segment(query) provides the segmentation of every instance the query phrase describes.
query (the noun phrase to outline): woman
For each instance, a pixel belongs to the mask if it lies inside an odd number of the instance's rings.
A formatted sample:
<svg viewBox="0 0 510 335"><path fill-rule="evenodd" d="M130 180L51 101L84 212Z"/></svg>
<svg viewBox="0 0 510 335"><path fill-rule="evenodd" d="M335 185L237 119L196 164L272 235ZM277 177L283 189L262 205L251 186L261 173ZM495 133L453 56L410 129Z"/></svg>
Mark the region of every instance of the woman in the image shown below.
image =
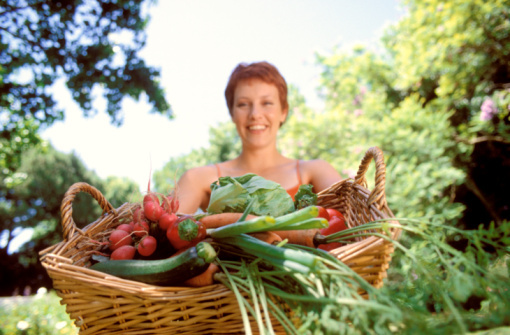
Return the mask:
<svg viewBox="0 0 510 335"><path fill-rule="evenodd" d="M285 80L274 66L266 62L259 62L250 64L239 64L232 73L225 91L225 97L230 114L242 142L242 151L237 158L217 164L193 168L185 172L178 182L177 189L180 205L179 212L193 214L199 208L205 210L208 206L211 191L209 186L221 176L237 177L249 173L254 173L269 180L279 183L293 197L301 184L312 184L315 193L328 187L341 179L337 171L327 162L323 160L296 160L284 156L277 150L277 132L288 116L287 87Z"/></svg>

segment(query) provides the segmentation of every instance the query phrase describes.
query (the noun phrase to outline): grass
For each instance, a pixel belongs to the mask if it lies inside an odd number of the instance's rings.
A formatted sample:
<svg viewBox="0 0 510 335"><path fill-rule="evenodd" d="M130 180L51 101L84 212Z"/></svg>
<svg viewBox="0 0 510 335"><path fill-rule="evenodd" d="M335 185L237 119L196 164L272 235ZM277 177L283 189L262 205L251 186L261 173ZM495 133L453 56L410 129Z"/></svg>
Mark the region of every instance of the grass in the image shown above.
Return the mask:
<svg viewBox="0 0 510 335"><path fill-rule="evenodd" d="M45 288L40 288L36 295L24 297L26 296L6 297L0 298L0 334L24 334L37 335L72 334L78 334L78 329L65 311L65 306L60 304L60 299L53 290L48 292Z"/></svg>

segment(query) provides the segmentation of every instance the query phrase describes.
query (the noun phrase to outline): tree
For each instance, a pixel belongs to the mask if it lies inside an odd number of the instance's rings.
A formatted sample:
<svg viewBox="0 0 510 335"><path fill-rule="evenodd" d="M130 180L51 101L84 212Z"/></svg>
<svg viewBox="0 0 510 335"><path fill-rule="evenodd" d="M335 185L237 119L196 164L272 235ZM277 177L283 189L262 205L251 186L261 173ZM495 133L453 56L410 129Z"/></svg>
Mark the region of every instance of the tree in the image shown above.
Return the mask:
<svg viewBox="0 0 510 335"><path fill-rule="evenodd" d="M354 176L365 150L372 146L381 146L386 157L388 182L385 190L391 207L397 215L410 217L439 216L447 223L474 228L481 224L499 223L510 217L507 191L510 184L510 125L509 115L510 91L510 26L508 1L457 0L447 3L438 0L425 2L408 0L403 3L406 14L386 31L381 44L373 47L357 46L350 50L335 47L329 55L317 55L317 59L322 68L322 81L319 89L326 103L325 111L312 111L296 90L290 89L290 104L292 115L281 129L280 148L288 156L307 159L320 158L330 161L344 177ZM181 162L199 164L204 157L194 157L180 157ZM205 148L202 152L209 160L212 148Z"/></svg>
<svg viewBox="0 0 510 335"><path fill-rule="evenodd" d="M23 150L40 142L37 133L40 127L48 126L57 120L63 120L65 112L58 108L51 88L56 79L63 78L76 101L87 116L94 115L92 90L101 89L107 101L107 111L113 124L122 124L121 102L126 95L138 100L144 92L153 106L153 111L173 117L158 80L159 70L148 66L136 53L144 46L146 36L144 30L148 21L145 2L121 0L115 1L101 0L84 2L75 0L57 1L27 0L23 1L5 0L0 3L0 152L0 171L3 180L16 170L16 165Z"/></svg>
<svg viewBox="0 0 510 335"><path fill-rule="evenodd" d="M510 213L507 192L510 182L510 121L509 116L510 90L510 2L506 0L485 1L481 0L430 1L424 2L411 0L402 3L408 10L407 15L389 30L384 39L387 49L391 53L395 73L399 74L394 86L406 91L417 93L424 99L424 103L433 103L436 113L449 113L449 119L452 129L451 139L456 143L447 153L454 165L465 173L465 182L454 190L455 200L465 204L467 208L463 221L467 227L477 227L480 223L493 221L499 224L502 220L510 218Z"/></svg>
<svg viewBox="0 0 510 335"><path fill-rule="evenodd" d="M144 30L148 21L147 7L152 1L100 0L83 2L70 0L61 1L27 0L23 1L5 0L0 3L0 230L3 239L0 254L4 266L19 266L19 270L5 271L15 282L21 278L14 273L26 273L28 267L37 266L37 250L61 240L59 221L59 207L63 194L74 181L87 181L99 188L106 184L92 173L86 170L81 162L73 155L64 155L46 146L39 136L40 129L52 125L55 121L64 119L66 112L58 107L51 86L61 78L86 116L92 116L97 112L93 107L93 93L102 92L107 102L106 112L114 125L122 125L121 101L125 97L140 99L144 94L153 106L152 112L174 117L158 80L159 70L149 66L138 55L138 51L144 46L146 37ZM129 180L106 180L107 191L115 202L125 201L134 197L137 186ZM78 196L76 200L76 219L78 224L85 224L98 217L98 209L93 203ZM34 228L34 237L19 253L7 256L7 250L16 232L22 228ZM10 286L4 285L3 290L9 290Z"/></svg>
<svg viewBox="0 0 510 335"><path fill-rule="evenodd" d="M35 148L28 151L22 158L20 167L16 172L21 181L9 190L7 201L2 202L0 209L0 231L6 242L0 249L0 260L3 270L0 279L0 295L9 295L16 286L34 285L35 290L44 284L50 286L49 279L38 261L38 252L43 249L62 240L62 234L60 206L65 193L74 182L86 182L100 190L108 201L116 208L128 199L135 201L142 199L137 184L133 181L112 177L103 182L95 173L86 169L83 163L74 153L66 154L57 151L49 145L42 151ZM73 202L73 220L80 229L99 218L103 210L89 194L79 193ZM15 253L8 253L10 244L19 231L27 228L33 230L32 238Z"/></svg>

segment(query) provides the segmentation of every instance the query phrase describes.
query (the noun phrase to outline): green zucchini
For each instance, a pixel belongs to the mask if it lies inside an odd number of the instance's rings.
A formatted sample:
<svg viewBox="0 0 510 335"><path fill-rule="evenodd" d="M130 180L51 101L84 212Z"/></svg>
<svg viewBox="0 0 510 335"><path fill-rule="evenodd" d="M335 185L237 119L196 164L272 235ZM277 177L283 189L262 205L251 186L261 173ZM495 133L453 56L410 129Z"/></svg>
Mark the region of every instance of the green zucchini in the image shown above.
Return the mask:
<svg viewBox="0 0 510 335"><path fill-rule="evenodd" d="M188 249L179 255L164 259L156 260L110 260L97 263L91 266L90 269L102 272L125 279L132 280L154 285L166 286L170 286L182 284L183 282L200 274L206 270L211 262L216 258L217 254L213 247L208 242L200 242L195 246Z"/></svg>

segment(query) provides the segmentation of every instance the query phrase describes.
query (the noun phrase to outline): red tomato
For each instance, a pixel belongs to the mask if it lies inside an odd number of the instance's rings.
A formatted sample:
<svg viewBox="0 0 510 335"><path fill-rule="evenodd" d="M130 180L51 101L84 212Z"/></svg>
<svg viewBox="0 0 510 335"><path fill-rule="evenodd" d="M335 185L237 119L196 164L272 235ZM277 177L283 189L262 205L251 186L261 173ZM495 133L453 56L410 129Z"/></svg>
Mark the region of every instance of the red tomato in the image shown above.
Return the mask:
<svg viewBox="0 0 510 335"><path fill-rule="evenodd" d="M332 208L328 208L326 209L330 217L331 218L335 216L337 216L341 218L343 218L343 215L337 210Z"/></svg>
<svg viewBox="0 0 510 335"><path fill-rule="evenodd" d="M327 251L329 251L337 248L342 246L342 244L338 242L333 242L331 243L325 244L321 244L316 248L321 249Z"/></svg>
<svg viewBox="0 0 510 335"><path fill-rule="evenodd" d="M167 237L170 242L174 248L178 250L183 248L187 248L197 243L202 240L206 237L206 227L200 222L188 218L182 221L177 222L167 230Z"/></svg>
<svg viewBox="0 0 510 335"><path fill-rule="evenodd" d="M346 224L345 226L345 221L342 215L341 217L338 216L334 216L328 221L329 225L329 226L325 228L322 228L320 231L321 234L326 236L338 232L347 228Z"/></svg>
<svg viewBox="0 0 510 335"><path fill-rule="evenodd" d="M326 209L330 216L329 222L329 226L320 230L320 233L325 236L347 229L344 216L338 211L334 209L330 208ZM328 251L335 249L343 245L339 242L333 242L326 244L320 244L317 248Z"/></svg>
<svg viewBox="0 0 510 335"><path fill-rule="evenodd" d="M324 218L329 221L330 217L329 213L328 212L324 207L320 206L316 206L319 210L318 218L319 217L320 217Z"/></svg>

